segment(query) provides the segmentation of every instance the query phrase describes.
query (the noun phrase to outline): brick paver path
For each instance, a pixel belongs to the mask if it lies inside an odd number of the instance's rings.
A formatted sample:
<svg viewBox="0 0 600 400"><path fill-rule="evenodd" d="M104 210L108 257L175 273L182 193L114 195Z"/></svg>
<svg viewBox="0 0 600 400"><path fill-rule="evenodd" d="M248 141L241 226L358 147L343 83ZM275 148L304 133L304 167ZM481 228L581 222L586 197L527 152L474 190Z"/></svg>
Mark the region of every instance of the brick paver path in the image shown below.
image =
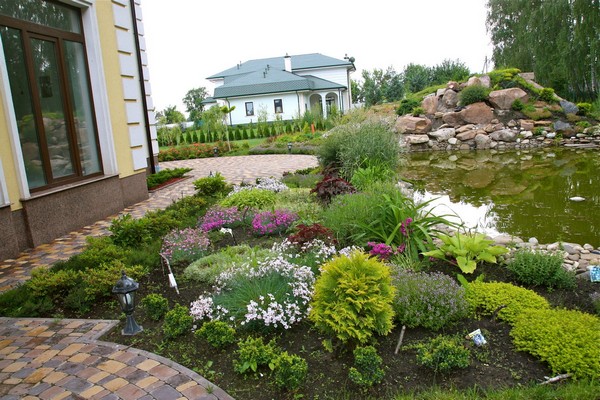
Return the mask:
<svg viewBox="0 0 600 400"><path fill-rule="evenodd" d="M19 319L0 318L0 400L101 399L145 400L156 399L162 400L189 399L200 400L209 399L230 400L231 396L196 373L163 357L141 350L117 344L98 341L97 338L117 325L119 321L97 320Z"/></svg>

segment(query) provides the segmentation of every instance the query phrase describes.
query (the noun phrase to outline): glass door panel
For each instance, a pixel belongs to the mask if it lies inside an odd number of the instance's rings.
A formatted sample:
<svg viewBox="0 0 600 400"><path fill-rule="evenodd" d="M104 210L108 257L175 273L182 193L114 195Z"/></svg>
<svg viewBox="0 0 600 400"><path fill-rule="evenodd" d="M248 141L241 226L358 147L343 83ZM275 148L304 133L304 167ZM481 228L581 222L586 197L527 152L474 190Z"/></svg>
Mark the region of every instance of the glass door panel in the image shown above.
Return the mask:
<svg viewBox="0 0 600 400"><path fill-rule="evenodd" d="M43 124L52 176L55 179L69 176L74 174L74 165L72 157L72 151L68 135L68 128L65 118L64 102L59 75L57 58L56 54L57 50L55 42L36 38L30 40L33 59L34 81L37 86L42 115Z"/></svg>
<svg viewBox="0 0 600 400"><path fill-rule="evenodd" d="M96 137L96 131L88 79L87 68L85 61L84 47L81 43L69 41L64 42L65 47L67 67L67 74L68 80L67 85L71 95L72 105L72 111L78 143L82 174L87 175L101 171L101 167Z"/></svg>
<svg viewBox="0 0 600 400"><path fill-rule="evenodd" d="M26 174L29 188L33 189L46 185L47 181L44 172L44 166L40 149L39 133L34 114L32 98L26 68L23 46L22 36L19 30L2 26L0 30L7 68L7 72L11 90L13 103Z"/></svg>

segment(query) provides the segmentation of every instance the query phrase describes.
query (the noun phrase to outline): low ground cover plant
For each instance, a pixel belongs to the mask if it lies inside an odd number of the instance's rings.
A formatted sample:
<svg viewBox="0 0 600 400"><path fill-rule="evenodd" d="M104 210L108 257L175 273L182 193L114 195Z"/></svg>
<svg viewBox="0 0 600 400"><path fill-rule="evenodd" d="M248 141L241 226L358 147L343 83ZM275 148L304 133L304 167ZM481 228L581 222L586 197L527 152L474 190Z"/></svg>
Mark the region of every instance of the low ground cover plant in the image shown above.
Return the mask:
<svg viewBox="0 0 600 400"><path fill-rule="evenodd" d="M175 178L179 178L183 177L186 173L191 171L191 168L175 168L171 169L167 169L161 170L154 174L150 175L146 178L147 184L147 189L151 190L168 181Z"/></svg>
<svg viewBox="0 0 600 400"><path fill-rule="evenodd" d="M163 318L165 314L169 311L168 299L163 296L159 294L152 293L144 297L140 302L140 307L144 310L146 314L151 320L158 321Z"/></svg>
<svg viewBox="0 0 600 400"><path fill-rule="evenodd" d="M208 321L202 324L201 328L195 332L196 336L203 338L212 346L216 348L222 348L228 345L235 343L236 339L235 334L236 334L236 330L223 321L216 320L214 321Z"/></svg>
<svg viewBox="0 0 600 400"><path fill-rule="evenodd" d="M365 346L363 347L358 347L353 351L354 359L354 365L349 370L349 378L352 382L361 387L366 388L370 387L381 382L385 375L385 371L382 367L382 358L378 355L375 347L371 346Z"/></svg>
<svg viewBox="0 0 600 400"><path fill-rule="evenodd" d="M429 368L435 372L443 373L447 373L455 369L463 369L469 367L470 363L470 350L464 346L462 337L456 336L439 335L429 340L413 346L417 351L416 359L419 364Z"/></svg>

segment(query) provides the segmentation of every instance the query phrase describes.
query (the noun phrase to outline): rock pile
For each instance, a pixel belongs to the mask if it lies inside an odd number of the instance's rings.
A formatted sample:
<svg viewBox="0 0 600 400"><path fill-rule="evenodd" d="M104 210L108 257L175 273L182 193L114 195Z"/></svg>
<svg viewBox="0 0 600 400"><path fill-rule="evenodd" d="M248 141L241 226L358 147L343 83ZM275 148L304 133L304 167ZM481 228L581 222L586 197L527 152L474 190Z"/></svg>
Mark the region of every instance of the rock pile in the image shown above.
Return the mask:
<svg viewBox="0 0 600 400"><path fill-rule="evenodd" d="M524 104L529 103L529 94L520 88L511 88L491 91L486 102L479 102L463 107L459 106L459 91L465 87L473 85L482 85L489 88L491 79L487 76L470 78L466 83L449 82L446 87L424 98L421 105L425 115L405 115L398 118L395 123L395 131L401 134L401 144L412 151L437 150L508 149L521 149L559 145L574 147L600 147L600 126L594 126L579 130L570 122L549 119L553 112L561 112L567 115L575 115L578 110L576 105L559 98L559 104L553 104L537 101L532 106L543 115L549 114L548 118L535 120L527 118L523 113L511 110L515 101L519 100Z"/></svg>

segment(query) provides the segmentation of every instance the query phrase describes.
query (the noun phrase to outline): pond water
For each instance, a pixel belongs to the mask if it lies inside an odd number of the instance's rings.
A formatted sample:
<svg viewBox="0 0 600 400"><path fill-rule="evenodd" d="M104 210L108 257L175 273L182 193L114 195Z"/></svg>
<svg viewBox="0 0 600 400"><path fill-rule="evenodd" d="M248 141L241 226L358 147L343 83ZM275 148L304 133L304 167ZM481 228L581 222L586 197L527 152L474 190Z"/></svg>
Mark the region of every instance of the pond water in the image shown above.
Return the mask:
<svg viewBox="0 0 600 400"><path fill-rule="evenodd" d="M407 153L403 155L404 164L401 171L403 178L414 183L416 190L416 197L422 200L434 199L434 214L456 213L468 228L492 235L507 234L519 237L526 241L531 237L536 237L541 244L562 241L583 244L588 243L596 247L600 246L600 151L591 149L552 148L526 151L505 151L435 152Z"/></svg>

